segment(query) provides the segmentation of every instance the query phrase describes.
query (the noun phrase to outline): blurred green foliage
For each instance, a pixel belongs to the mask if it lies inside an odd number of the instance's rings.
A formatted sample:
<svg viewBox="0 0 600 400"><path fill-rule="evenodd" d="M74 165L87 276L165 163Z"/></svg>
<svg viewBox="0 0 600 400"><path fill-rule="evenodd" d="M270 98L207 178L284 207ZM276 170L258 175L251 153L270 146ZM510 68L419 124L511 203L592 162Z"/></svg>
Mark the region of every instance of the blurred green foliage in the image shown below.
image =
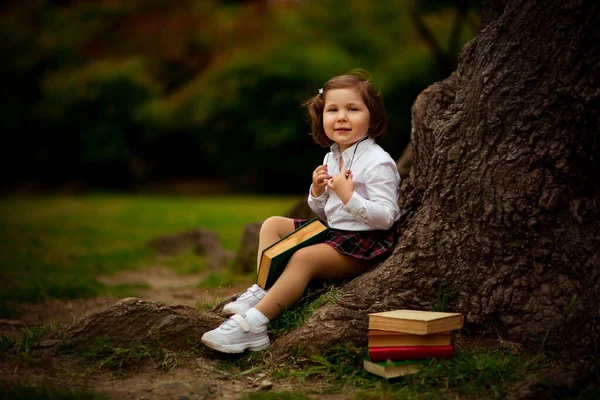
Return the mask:
<svg viewBox="0 0 600 400"><path fill-rule="evenodd" d="M5 56L0 68L6 86L0 98L2 129L11 133L3 138L4 184L35 180L53 184L75 180L107 187L122 187L170 177L216 177L228 180L237 191L303 192L315 165L321 162L325 149L319 149L308 135L309 127L301 102L316 93L327 79L360 66L372 72L374 85L382 91L390 117L390 133L382 145L396 158L410 139L410 108L418 92L440 78L432 45L422 40L413 20L412 3L406 0L351 1L333 0L251 2L214 0L61 1L38 0L12 3L0 13L0 48ZM458 2L420 1L420 17L443 49L452 50L449 40L457 25ZM466 25L461 29L460 43L464 43L476 33ZM477 20L477 10L471 10L471 20Z"/></svg>
<svg viewBox="0 0 600 400"><path fill-rule="evenodd" d="M60 143L63 149L73 149L62 157L70 160L72 166L87 169L89 173L96 165L102 169L93 178L98 182L110 184L110 181L103 182L106 165L124 166L125 171L135 172L134 166L129 167L130 161L143 156L137 152L144 146L144 127L135 121L134 117L140 106L160 93L159 85L149 71L145 60L137 58L118 60L103 60L92 62L76 68L62 70L47 76L41 84L44 96L36 110L40 119L48 129L61 134L53 137L54 147ZM126 176L128 181L135 177Z"/></svg>

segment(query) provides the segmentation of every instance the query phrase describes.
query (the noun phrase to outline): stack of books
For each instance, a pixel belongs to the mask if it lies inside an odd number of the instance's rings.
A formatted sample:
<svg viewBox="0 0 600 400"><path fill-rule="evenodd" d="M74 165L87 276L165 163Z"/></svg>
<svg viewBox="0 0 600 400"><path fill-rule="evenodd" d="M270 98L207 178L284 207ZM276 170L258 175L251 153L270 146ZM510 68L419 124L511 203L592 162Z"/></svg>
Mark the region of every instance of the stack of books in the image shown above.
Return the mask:
<svg viewBox="0 0 600 400"><path fill-rule="evenodd" d="M368 371L386 378L392 378L417 372L423 361L431 358L440 359L450 358L454 355L453 331L461 328L463 324L463 318L461 313L435 312L411 310L396 310L369 314L368 350L369 358L363 362L364 368Z"/></svg>

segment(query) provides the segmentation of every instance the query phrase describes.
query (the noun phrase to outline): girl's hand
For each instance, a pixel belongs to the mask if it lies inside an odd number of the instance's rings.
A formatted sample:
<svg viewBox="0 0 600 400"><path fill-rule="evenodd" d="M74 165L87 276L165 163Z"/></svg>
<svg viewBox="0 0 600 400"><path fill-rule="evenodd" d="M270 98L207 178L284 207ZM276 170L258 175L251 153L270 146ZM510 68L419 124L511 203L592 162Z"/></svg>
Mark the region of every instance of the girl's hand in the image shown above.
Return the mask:
<svg viewBox="0 0 600 400"><path fill-rule="evenodd" d="M329 189L333 190L342 201L345 206L352 196L354 192L353 176L350 170L343 170L337 175L327 181L327 185Z"/></svg>
<svg viewBox="0 0 600 400"><path fill-rule="evenodd" d="M331 177L329 175L327 171L327 165L323 164L316 168L312 176L312 186L311 193L313 197L317 197L321 196L324 192L328 181Z"/></svg>

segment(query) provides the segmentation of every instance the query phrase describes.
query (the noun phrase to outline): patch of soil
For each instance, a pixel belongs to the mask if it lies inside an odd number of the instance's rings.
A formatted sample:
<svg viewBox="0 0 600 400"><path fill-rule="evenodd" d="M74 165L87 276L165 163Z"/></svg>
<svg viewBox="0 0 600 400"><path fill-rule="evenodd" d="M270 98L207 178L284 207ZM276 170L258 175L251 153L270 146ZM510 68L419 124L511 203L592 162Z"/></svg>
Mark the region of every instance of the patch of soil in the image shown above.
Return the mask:
<svg viewBox="0 0 600 400"><path fill-rule="evenodd" d="M84 367L77 368L79 364L74 360L70 366L63 365L70 363L63 360L45 360L34 365L23 361L19 362L0 360L0 377L7 385L20 384L31 386L66 388L73 390L87 388L114 400L160 400L183 399L229 400L238 399L245 394L253 392L301 392L313 399L340 400L354 398L349 393L324 393L326 387L320 381L309 377L302 382L297 378L285 378L272 380L268 373L258 371L241 376L222 371L218 367L218 360L200 357L181 360L181 364L171 371L163 372L152 362L142 362L137 370L128 372L125 376L116 376L111 372L95 370L91 372Z"/></svg>
<svg viewBox="0 0 600 400"><path fill-rule="evenodd" d="M218 289L199 289L195 287L205 275L203 273L195 274L179 275L165 267L155 266L147 269L134 271L125 271L112 276L100 276L98 280L107 285L130 284L142 284L149 287L145 289L138 289L137 297L172 304L183 304L195 307L208 303L217 303L245 290L249 285L235 285ZM20 303L14 305L22 313L19 317L12 319L0 319L0 334L13 334L18 333L25 327L53 323L68 324L81 315L93 309L117 302L120 298L109 296L102 296L91 299L73 299L63 300L55 299L34 303Z"/></svg>
<svg viewBox="0 0 600 400"><path fill-rule="evenodd" d="M148 289L140 289L138 297L171 304L184 304L195 307L206 302L212 303L221 301L237 293L243 292L251 283L247 285L238 285L217 289L200 289L196 288L197 283L205 277L206 273L179 275L175 273L167 268L159 266L155 266L147 269L134 271L125 271L113 276L102 276L97 279L106 285L129 284L144 284L148 286Z"/></svg>
<svg viewBox="0 0 600 400"><path fill-rule="evenodd" d="M44 325L56 322L62 324L68 324L74 321L78 317L87 312L93 309L114 303L120 299L107 296L90 299L81 299L63 300L53 299L35 303L22 303L14 304L14 307L22 314L18 317L13 319L0 319L0 334L8 335L20 333L23 328L33 326Z"/></svg>
<svg viewBox="0 0 600 400"><path fill-rule="evenodd" d="M80 360L72 356L55 356L41 355L32 362L23 358L3 357L0 361L0 380L8 384L76 388L87 388L106 395L109 399L126 400L207 399L238 399L242 394L257 391L283 391L302 392L315 399L341 400L352 397L347 394L324 394L325 386L318 380L309 378L301 383L298 378L272 379L268 373L256 371L239 376L219 369L219 363L226 359L234 362L236 356L220 356L206 349L204 356L177 355L177 366L170 371L164 372L157 361L143 361L136 370L127 372L126 376L115 376L113 372L82 365ZM197 289L196 284L203 278L203 274L178 275L166 268L157 266L143 270L123 272L113 276L103 276L98 279L106 285L127 284L146 284L149 289L140 289L138 297L170 304L185 304L196 307L206 302L213 303L219 302L245 290L250 284L217 289ZM23 313L18 319L0 320L0 332L18 334L24 327L57 322L66 325L90 310L117 302L119 298L105 296L93 299L49 300L44 302L19 304L19 308Z"/></svg>

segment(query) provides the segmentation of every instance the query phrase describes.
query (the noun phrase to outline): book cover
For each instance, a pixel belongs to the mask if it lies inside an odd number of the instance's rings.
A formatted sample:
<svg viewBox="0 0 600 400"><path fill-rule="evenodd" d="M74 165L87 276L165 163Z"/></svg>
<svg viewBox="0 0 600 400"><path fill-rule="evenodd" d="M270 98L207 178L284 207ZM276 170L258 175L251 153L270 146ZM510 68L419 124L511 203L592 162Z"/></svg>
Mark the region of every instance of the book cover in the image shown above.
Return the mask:
<svg viewBox="0 0 600 400"><path fill-rule="evenodd" d="M271 287L281 274L294 252L301 248L320 242L324 237L328 228L316 218L314 218L288 235L282 238L270 246L263 250L259 267L257 284L265 290Z"/></svg>
<svg viewBox="0 0 600 400"><path fill-rule="evenodd" d="M433 334L423 335L419 335L400 332L376 330L369 330L368 335L368 347L411 346L438 346L451 344L453 336L451 331L447 331Z"/></svg>
<svg viewBox="0 0 600 400"><path fill-rule="evenodd" d="M452 358L454 351L454 345L446 345L444 346L406 346L384 347L372 347L368 348L370 361L379 362L389 360L419 360L432 358L441 359Z"/></svg>
<svg viewBox="0 0 600 400"><path fill-rule="evenodd" d="M423 335L459 329L463 326L463 316L459 313L441 312L410 310L395 310L369 314L369 329L378 330L384 330Z"/></svg>
<svg viewBox="0 0 600 400"><path fill-rule="evenodd" d="M396 361L374 362L367 360L363 360L363 366L365 370L388 379L418 372L423 363L422 361L415 361L411 360L407 361Z"/></svg>

